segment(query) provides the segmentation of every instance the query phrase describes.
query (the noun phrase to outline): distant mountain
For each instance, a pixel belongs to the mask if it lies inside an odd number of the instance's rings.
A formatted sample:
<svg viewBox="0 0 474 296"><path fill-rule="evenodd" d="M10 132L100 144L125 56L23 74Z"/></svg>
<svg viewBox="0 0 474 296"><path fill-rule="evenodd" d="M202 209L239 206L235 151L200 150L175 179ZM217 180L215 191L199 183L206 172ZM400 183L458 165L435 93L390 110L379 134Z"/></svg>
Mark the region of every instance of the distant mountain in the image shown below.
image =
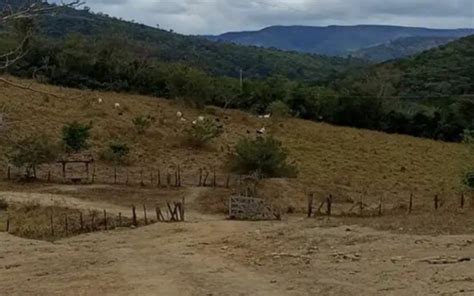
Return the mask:
<svg viewBox="0 0 474 296"><path fill-rule="evenodd" d="M259 31L235 32L227 33L216 36L206 36L206 38L216 41L238 43L236 44L253 45L263 47L273 47L278 49L335 56L346 56L352 52L366 48L380 45L403 38L412 37L429 37L460 38L474 33L474 29L434 29L396 26L368 25L359 25L357 26L333 26L323 27L301 26L274 26L263 29Z"/></svg>
<svg viewBox="0 0 474 296"><path fill-rule="evenodd" d="M407 37L394 40L387 43L358 50L350 53L351 56L376 62L380 62L408 57L439 46L446 44L455 40L457 38L451 37Z"/></svg>

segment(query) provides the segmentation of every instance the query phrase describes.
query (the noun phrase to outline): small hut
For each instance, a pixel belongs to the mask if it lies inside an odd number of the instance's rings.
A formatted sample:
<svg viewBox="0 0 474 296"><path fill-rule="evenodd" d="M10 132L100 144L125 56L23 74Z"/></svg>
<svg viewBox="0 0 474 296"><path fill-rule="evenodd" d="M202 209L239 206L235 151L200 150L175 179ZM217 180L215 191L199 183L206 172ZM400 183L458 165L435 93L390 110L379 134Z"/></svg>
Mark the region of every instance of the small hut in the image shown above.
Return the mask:
<svg viewBox="0 0 474 296"><path fill-rule="evenodd" d="M76 153L64 155L56 161L62 165L62 175L64 182L68 179L74 183L78 183L83 182L84 176L88 182L90 174L90 166L94 163L94 159L91 154ZM72 175L70 176L67 175L67 166L72 165L76 166L77 164L84 165L84 170L80 173L81 170L72 170Z"/></svg>

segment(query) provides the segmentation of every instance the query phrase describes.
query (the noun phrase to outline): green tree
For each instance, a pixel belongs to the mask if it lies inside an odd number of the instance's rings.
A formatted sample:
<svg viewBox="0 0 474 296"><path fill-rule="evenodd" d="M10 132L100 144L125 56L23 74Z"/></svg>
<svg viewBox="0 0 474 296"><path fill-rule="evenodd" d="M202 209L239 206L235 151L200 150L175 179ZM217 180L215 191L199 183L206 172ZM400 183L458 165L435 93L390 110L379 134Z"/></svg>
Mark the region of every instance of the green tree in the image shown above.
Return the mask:
<svg viewBox="0 0 474 296"><path fill-rule="evenodd" d="M296 177L297 173L297 167L287 163L287 151L283 147L281 142L272 137L258 137L255 139L243 138L236 144L236 154L232 161L232 166L234 171L245 174L256 173L263 177Z"/></svg>
<svg viewBox="0 0 474 296"><path fill-rule="evenodd" d="M272 114L272 118L273 117L277 119L281 119L286 118L290 116L290 111L291 111L287 104L280 100L278 100L273 102L268 106L267 111L267 112Z"/></svg>
<svg viewBox="0 0 474 296"><path fill-rule="evenodd" d="M10 163L16 167L25 169L25 176L27 179L36 178L36 170L40 165L54 161L57 156L58 151L56 146L50 143L49 139L43 135L37 136L29 136L13 143L11 145L7 153L7 157Z"/></svg>
<svg viewBox="0 0 474 296"><path fill-rule="evenodd" d="M88 140L90 137L90 131L92 128L92 123L86 124L82 124L76 121L73 122L68 123L63 127L62 132L62 138L65 149L69 152L78 152L85 149L89 148Z"/></svg>
<svg viewBox="0 0 474 296"><path fill-rule="evenodd" d="M219 128L212 119L206 118L204 119L195 121L190 128L185 129L186 138L185 139L187 143L191 146L196 148L200 148L209 143L212 139L217 138L220 134L220 130Z"/></svg>
<svg viewBox="0 0 474 296"><path fill-rule="evenodd" d="M464 133L464 143L465 143L470 147L471 151L471 153L474 153L474 130L466 130ZM465 176L465 184L471 188L472 189L474 189L474 164L471 164L471 166Z"/></svg>

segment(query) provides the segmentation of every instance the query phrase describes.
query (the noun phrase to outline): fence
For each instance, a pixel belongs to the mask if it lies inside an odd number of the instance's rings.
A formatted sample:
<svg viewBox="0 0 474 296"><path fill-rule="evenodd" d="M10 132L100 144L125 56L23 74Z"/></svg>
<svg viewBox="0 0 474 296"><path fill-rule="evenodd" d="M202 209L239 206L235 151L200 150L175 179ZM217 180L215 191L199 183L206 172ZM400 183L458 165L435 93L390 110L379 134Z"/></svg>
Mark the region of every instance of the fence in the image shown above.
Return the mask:
<svg viewBox="0 0 474 296"><path fill-rule="evenodd" d="M72 165L68 166L65 179L63 176L62 166L58 165L43 166L37 170L37 180L52 183L71 183L94 184L107 184L137 186L164 187L179 187L187 185L205 187L217 187L228 188L242 184L242 180L245 176L217 173L216 169L212 167L184 170L179 166L175 166L171 169L165 169L145 167L141 168L133 167L115 167L101 166L93 165L91 174L87 175L79 168ZM24 171L8 165L2 173L6 180L16 180L21 179L24 175Z"/></svg>
<svg viewBox="0 0 474 296"><path fill-rule="evenodd" d="M5 226L5 232L24 237L31 238L43 238L51 239L71 236L85 233L110 230L121 227L136 227L148 225L160 222L185 222L185 203L183 197L182 201L176 202L167 202L164 211L158 206L155 207L156 219L150 218L145 203L143 206L143 214L141 218L138 218L137 209L134 205L131 209L131 215L122 215L122 212L113 212L105 210L101 211L96 210L86 213L83 211L73 212L72 208L68 213L55 214L52 210L48 216L38 220L38 215L33 213L35 220L35 226L24 220L15 219L14 213L9 213L6 219ZM38 221L43 221L43 225L39 225ZM32 231L33 226L37 231Z"/></svg>
<svg viewBox="0 0 474 296"><path fill-rule="evenodd" d="M357 216L361 217L374 216L382 216L384 213L396 211L406 211L406 213L410 214L417 210L422 210L431 209L436 211L447 208L454 210L462 210L466 209L470 206L474 206L474 200L468 201L465 193L460 193L458 199L450 199L450 203L438 195L434 195L431 203L425 201L415 201L414 195L412 194L407 198L406 202L386 203L385 204L381 198L378 203L367 204L362 201L350 203L335 203L333 195L329 195L321 200L316 200L315 195L310 193L308 197L307 216L308 218L320 216Z"/></svg>

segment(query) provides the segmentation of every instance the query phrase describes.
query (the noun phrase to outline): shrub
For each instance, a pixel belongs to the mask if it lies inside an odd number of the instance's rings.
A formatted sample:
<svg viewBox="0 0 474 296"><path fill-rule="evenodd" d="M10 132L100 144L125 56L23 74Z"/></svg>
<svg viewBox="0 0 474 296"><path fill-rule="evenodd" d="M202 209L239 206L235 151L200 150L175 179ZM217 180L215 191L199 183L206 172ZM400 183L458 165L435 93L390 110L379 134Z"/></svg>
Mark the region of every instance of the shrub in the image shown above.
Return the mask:
<svg viewBox="0 0 474 296"><path fill-rule="evenodd" d="M192 126L184 131L186 135L186 142L193 147L199 148L202 147L208 143L213 139L218 137L220 135L220 131L218 127L213 120L209 119L208 117L203 120L199 120L195 122Z"/></svg>
<svg viewBox="0 0 474 296"><path fill-rule="evenodd" d="M287 151L282 147L282 143L273 137L258 137L255 139L243 138L236 144L236 154L232 162L233 170L239 173L247 174L256 173L263 177L296 177L297 173L297 167L287 163Z"/></svg>
<svg viewBox="0 0 474 296"><path fill-rule="evenodd" d="M274 118L284 118L289 117L291 111L287 104L282 101L278 100L273 102L268 106L267 111L269 113L271 113Z"/></svg>
<svg viewBox="0 0 474 296"><path fill-rule="evenodd" d="M112 162L115 164L124 164L126 161L127 156L129 155L130 149L127 144L114 142L110 143L106 150L102 153L101 157L103 160Z"/></svg>
<svg viewBox="0 0 474 296"><path fill-rule="evenodd" d="M154 121L155 121L155 118L149 115L147 116L138 116L133 119L132 122L133 123L138 134L145 134L147 129L149 129Z"/></svg>
<svg viewBox="0 0 474 296"><path fill-rule="evenodd" d="M69 152L78 152L82 150L86 149L90 146L87 142L90 137L90 131L92 127L92 123L86 124L82 124L75 121L71 123L68 123L63 127L62 132L63 136L62 138L65 149Z"/></svg>
<svg viewBox="0 0 474 296"><path fill-rule="evenodd" d="M4 211L8 209L8 204L5 199L1 198L0 199L0 210Z"/></svg>
<svg viewBox="0 0 474 296"><path fill-rule="evenodd" d="M10 163L11 163L16 167L25 169L25 176L27 179L32 178L36 178L36 170L40 165L54 161L57 156L57 147L49 142L48 138L43 135L38 136L30 136L13 143L7 153L7 157Z"/></svg>

